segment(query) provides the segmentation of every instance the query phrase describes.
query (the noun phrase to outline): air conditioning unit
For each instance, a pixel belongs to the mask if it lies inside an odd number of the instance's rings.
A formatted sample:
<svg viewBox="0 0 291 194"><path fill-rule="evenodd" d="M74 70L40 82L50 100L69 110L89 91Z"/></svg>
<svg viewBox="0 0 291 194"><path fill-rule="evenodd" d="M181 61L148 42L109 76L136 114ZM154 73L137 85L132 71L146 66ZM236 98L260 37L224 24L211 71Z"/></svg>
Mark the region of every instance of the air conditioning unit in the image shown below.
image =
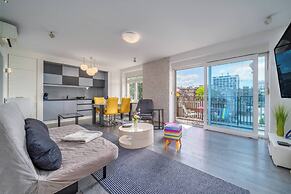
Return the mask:
<svg viewBox="0 0 291 194"><path fill-rule="evenodd" d="M12 25L2 21L0 21L0 45L4 47L5 46L7 46L12 47L12 43L15 43L17 40L17 30L16 26Z"/></svg>

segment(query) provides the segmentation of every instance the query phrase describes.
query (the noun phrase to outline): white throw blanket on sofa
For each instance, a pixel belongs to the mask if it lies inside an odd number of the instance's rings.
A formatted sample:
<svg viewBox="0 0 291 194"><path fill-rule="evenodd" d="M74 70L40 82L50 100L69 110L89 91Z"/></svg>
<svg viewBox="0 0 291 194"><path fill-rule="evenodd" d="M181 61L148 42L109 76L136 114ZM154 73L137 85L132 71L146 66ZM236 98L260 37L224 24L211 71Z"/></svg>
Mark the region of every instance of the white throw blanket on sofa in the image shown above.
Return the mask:
<svg viewBox="0 0 291 194"><path fill-rule="evenodd" d="M103 133L99 131L92 131L86 130L83 130L79 131L75 133L67 135L61 139L63 140L61 141L77 142L86 143L91 141L97 138L102 136Z"/></svg>

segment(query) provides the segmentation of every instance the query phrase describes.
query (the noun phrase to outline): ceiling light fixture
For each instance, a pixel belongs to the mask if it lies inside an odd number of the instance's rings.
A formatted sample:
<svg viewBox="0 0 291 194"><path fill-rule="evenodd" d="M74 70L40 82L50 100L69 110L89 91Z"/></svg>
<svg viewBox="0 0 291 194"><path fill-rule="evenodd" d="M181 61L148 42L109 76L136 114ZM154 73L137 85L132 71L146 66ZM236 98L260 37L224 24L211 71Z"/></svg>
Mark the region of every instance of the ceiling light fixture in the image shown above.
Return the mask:
<svg viewBox="0 0 291 194"><path fill-rule="evenodd" d="M127 31L127 32L122 33L122 39L126 42L132 44L137 43L140 39L140 34L139 34L136 32L131 31Z"/></svg>
<svg viewBox="0 0 291 194"><path fill-rule="evenodd" d="M83 62L80 66L80 68L82 71L86 71L88 68L88 66L85 62L85 57L83 57Z"/></svg>
<svg viewBox="0 0 291 194"><path fill-rule="evenodd" d="M3 0L4 3L8 3L8 0Z"/></svg>
<svg viewBox="0 0 291 194"><path fill-rule="evenodd" d="M86 72L89 76L93 76L98 72L98 68L95 60L91 57L90 56L89 63L90 64L86 64L85 62L85 58L83 58L83 62L80 66L80 69L84 71L86 71Z"/></svg>

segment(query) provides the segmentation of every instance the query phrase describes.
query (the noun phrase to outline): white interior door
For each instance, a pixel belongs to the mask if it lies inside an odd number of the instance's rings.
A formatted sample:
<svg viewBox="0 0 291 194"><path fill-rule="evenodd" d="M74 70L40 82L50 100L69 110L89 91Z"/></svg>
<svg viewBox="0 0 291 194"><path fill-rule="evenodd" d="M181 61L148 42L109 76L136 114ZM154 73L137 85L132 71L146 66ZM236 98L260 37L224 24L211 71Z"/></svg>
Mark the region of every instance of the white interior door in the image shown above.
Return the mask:
<svg viewBox="0 0 291 194"><path fill-rule="evenodd" d="M9 55L9 68L11 68L11 72L8 77L8 98L25 98L29 100L32 106L30 110L26 110L25 116L26 115L30 117L35 118L36 118L37 106L37 97L36 99L37 93L37 60L32 58L25 57L12 55Z"/></svg>

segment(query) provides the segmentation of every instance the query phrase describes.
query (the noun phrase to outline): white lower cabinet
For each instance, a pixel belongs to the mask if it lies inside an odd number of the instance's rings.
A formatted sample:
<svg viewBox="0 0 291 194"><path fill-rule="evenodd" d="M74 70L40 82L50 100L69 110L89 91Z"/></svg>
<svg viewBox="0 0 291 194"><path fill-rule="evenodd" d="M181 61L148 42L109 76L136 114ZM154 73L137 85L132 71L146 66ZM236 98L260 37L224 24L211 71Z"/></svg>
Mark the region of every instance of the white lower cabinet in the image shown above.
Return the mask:
<svg viewBox="0 0 291 194"><path fill-rule="evenodd" d="M77 101L75 100L64 100L62 101L44 101L43 113L43 117L44 121L46 121L57 120L58 114L63 114L76 113L77 111Z"/></svg>

